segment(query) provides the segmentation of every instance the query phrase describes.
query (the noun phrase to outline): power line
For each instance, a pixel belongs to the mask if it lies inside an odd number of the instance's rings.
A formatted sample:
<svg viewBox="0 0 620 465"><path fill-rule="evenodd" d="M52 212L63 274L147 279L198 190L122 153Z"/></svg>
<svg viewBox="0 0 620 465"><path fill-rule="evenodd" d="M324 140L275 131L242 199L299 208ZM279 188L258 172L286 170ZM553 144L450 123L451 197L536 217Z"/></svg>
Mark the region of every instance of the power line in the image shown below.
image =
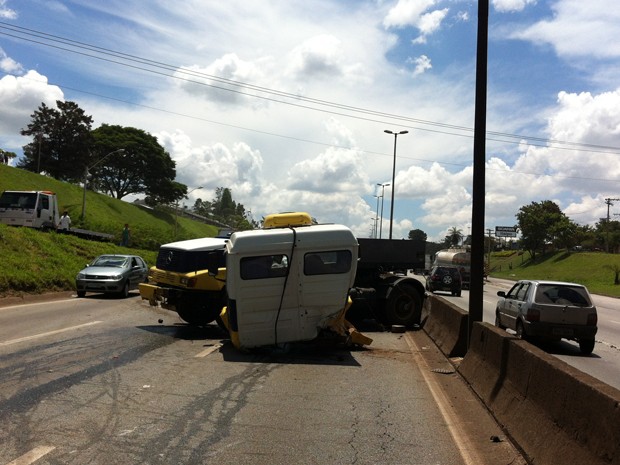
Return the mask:
<svg viewBox="0 0 620 465"><path fill-rule="evenodd" d="M420 119L384 112L303 96L265 87L233 80L137 56L31 29L21 27L0 21L0 34L33 43L151 73L164 76L223 91L296 107L383 124L393 124L393 119L403 123L423 125L423 127L402 125L407 128L430 132L472 138L474 129L468 127ZM487 131L487 140L513 144L518 144L525 140L532 146L546 147L565 150L580 150L596 153L620 153L620 147L575 142L491 131ZM387 118L392 121L374 119L367 116L378 118ZM220 86L207 81L217 82ZM335 110L350 112L344 113Z"/></svg>

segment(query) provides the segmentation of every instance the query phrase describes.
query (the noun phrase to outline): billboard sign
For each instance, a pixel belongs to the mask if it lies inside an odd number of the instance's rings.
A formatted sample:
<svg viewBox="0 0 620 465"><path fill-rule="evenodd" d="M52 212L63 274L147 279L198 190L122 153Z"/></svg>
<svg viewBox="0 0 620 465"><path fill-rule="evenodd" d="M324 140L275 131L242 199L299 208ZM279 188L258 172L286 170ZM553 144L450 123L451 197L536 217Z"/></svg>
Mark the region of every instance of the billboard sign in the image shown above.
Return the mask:
<svg viewBox="0 0 620 465"><path fill-rule="evenodd" d="M517 235L516 227L512 226L496 226L495 229L495 236L498 237L516 237Z"/></svg>

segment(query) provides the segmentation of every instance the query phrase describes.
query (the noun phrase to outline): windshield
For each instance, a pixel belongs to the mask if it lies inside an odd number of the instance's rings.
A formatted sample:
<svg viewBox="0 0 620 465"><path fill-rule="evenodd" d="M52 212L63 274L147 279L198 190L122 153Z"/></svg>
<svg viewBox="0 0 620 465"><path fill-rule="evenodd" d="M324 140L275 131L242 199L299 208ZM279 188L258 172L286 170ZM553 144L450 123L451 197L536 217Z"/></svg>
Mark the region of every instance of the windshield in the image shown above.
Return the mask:
<svg viewBox="0 0 620 465"><path fill-rule="evenodd" d="M583 307L592 305L586 290L584 287L553 284L540 284L537 289L535 299L535 303L547 304L568 305L579 306Z"/></svg>
<svg viewBox="0 0 620 465"><path fill-rule="evenodd" d="M96 259L90 266L105 267L125 267L128 260L129 259L125 257L111 256L101 256Z"/></svg>
<svg viewBox="0 0 620 465"><path fill-rule="evenodd" d="M0 197L0 208L13 208L30 209L34 209L36 205L37 193L33 192L4 192Z"/></svg>

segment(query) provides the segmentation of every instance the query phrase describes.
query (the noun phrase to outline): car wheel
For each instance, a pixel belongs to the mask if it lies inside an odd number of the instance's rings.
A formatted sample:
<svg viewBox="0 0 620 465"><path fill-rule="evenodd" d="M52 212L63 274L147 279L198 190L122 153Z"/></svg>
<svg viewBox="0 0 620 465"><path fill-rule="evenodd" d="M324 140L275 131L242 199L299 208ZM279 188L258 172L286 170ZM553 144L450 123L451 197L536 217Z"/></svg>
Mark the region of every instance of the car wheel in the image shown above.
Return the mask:
<svg viewBox="0 0 620 465"><path fill-rule="evenodd" d="M516 328L516 334L517 338L524 340L527 340L527 335L526 335L523 323L521 321L517 321Z"/></svg>
<svg viewBox="0 0 620 465"><path fill-rule="evenodd" d="M460 290L456 292L456 296L459 297L461 297L461 290Z"/></svg>
<svg viewBox="0 0 620 465"><path fill-rule="evenodd" d="M583 355L590 355L592 352L594 348L595 344L595 340L593 339L581 339L580 338L579 343L580 350Z"/></svg>
<svg viewBox="0 0 620 465"><path fill-rule="evenodd" d="M447 275L443 277L442 282L447 285L448 285L452 284L452 277L448 275Z"/></svg>
<svg viewBox="0 0 620 465"><path fill-rule="evenodd" d="M85 297L86 293L85 291L77 291L77 295L80 299L81 298Z"/></svg>
<svg viewBox="0 0 620 465"><path fill-rule="evenodd" d="M129 295L129 283L130 282L126 281L122 289L119 294L119 297L123 298L127 298Z"/></svg>
<svg viewBox="0 0 620 465"><path fill-rule="evenodd" d="M506 328L505 326L501 324L501 322L500 318L499 313L496 313L495 320L495 326L503 330L507 329Z"/></svg>

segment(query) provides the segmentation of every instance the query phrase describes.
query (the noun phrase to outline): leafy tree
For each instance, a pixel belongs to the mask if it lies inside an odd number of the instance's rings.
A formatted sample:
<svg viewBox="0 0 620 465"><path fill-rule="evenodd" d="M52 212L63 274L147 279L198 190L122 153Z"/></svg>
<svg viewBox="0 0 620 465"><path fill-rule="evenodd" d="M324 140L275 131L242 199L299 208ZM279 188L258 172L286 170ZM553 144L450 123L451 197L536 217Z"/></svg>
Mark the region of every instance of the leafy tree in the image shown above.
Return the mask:
<svg viewBox="0 0 620 465"><path fill-rule="evenodd" d="M530 252L532 259L536 259L536 254L539 250L544 254L547 244L559 239L566 241L565 231L571 228L570 221L553 201L546 200L541 202L532 202L531 204L521 207L516 216L522 236L522 244L524 248Z"/></svg>
<svg viewBox="0 0 620 465"><path fill-rule="evenodd" d="M87 115L75 102L57 100L56 104L57 108L50 108L43 102L31 116L31 121L25 129L21 129L20 134L33 137L33 141L22 148L24 155L18 164L18 167L34 172L44 171L54 178L65 181L80 181L88 162L89 149L92 143L91 126L93 121L92 117Z"/></svg>
<svg viewBox="0 0 620 465"><path fill-rule="evenodd" d="M145 193L151 202L174 203L187 194L187 186L175 182L176 171L174 162L155 137L142 130L130 127L104 124L91 132L94 140L93 157L90 165L91 183L93 187L119 199L129 194L136 194ZM120 149L124 151L117 153L111 153Z"/></svg>
<svg viewBox="0 0 620 465"><path fill-rule="evenodd" d="M461 242L463 238L463 234L461 229L459 229L455 226L453 226L448 232L446 239L449 240L449 244L453 246L458 246L460 242Z"/></svg>
<svg viewBox="0 0 620 465"><path fill-rule="evenodd" d="M168 179L162 179L159 184L148 192L145 198L145 203L150 206L167 205L175 204L187 195L187 186L181 183Z"/></svg>
<svg viewBox="0 0 620 465"><path fill-rule="evenodd" d="M233 229L238 230L246 230L258 228L258 223L249 217L249 213L247 212L242 204L238 204L233 200L230 188L217 187L215 194L215 198L210 202L198 198L194 205L194 212L203 216L211 218L228 225Z"/></svg>
<svg viewBox="0 0 620 465"><path fill-rule="evenodd" d="M423 231L419 229L409 230L408 238L411 240L415 240L422 241L426 242L428 237L426 233Z"/></svg>

